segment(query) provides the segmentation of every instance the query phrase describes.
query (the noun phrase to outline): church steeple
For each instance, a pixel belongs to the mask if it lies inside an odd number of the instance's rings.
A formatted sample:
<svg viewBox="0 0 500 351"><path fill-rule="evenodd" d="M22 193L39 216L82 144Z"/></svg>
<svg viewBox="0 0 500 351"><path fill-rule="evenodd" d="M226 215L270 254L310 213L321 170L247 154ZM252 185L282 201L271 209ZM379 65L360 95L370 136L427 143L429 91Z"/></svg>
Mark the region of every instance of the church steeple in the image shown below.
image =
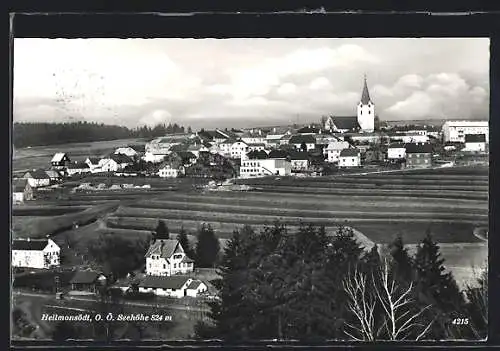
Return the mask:
<svg viewBox="0 0 500 351"><path fill-rule="evenodd" d="M361 102L363 105L367 105L371 101L367 85L366 73L364 76L364 84L362 93Z"/></svg>

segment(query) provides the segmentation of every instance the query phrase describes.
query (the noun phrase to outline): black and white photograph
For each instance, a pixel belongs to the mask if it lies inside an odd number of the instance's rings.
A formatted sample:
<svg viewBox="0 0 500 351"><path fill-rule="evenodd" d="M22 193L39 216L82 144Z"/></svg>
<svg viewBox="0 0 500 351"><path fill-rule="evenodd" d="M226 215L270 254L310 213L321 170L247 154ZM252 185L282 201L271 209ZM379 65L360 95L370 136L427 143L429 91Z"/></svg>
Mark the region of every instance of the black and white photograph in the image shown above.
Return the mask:
<svg viewBox="0 0 500 351"><path fill-rule="evenodd" d="M202 340L243 341L485 341L488 337L488 299L490 39L486 38L162 38L140 39L98 38L73 39L17 38L13 40L13 91L11 193L11 339L15 341L190 341Z"/></svg>

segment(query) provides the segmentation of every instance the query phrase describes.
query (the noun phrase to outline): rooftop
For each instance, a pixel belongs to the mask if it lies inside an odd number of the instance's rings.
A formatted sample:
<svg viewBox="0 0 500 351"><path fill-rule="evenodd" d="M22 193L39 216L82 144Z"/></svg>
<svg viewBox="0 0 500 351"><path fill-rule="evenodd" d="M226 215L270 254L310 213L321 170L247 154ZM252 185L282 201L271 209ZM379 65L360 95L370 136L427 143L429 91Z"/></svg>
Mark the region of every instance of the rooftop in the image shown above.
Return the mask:
<svg viewBox="0 0 500 351"><path fill-rule="evenodd" d="M101 274L101 273L91 270L85 270L83 271L77 271L70 281L71 284L88 284L95 283Z"/></svg>
<svg viewBox="0 0 500 351"><path fill-rule="evenodd" d="M148 275L139 283L139 287L148 288L153 288L174 289L179 289L183 287L187 283L190 278L185 276L154 276Z"/></svg>
<svg viewBox="0 0 500 351"><path fill-rule="evenodd" d="M432 153L432 145L428 143L424 144L418 144L413 143L409 144L406 144L406 153Z"/></svg>
<svg viewBox="0 0 500 351"><path fill-rule="evenodd" d="M466 143L475 142L486 142L486 135L484 134L466 134L465 137L465 141Z"/></svg>
<svg viewBox="0 0 500 351"><path fill-rule="evenodd" d="M352 148L345 148L347 149L343 149L340 153L340 157L352 157L359 156L360 151L358 149Z"/></svg>
<svg viewBox="0 0 500 351"><path fill-rule="evenodd" d="M44 249L48 244L48 239L14 239L13 242L12 246L12 250L33 250L40 251Z"/></svg>

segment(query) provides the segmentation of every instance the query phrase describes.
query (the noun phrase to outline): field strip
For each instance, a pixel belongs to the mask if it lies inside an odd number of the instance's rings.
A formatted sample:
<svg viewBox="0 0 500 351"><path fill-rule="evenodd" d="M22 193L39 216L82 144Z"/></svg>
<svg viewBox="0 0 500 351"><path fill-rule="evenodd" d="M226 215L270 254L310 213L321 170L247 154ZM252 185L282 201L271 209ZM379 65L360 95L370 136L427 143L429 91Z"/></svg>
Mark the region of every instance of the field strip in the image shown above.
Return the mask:
<svg viewBox="0 0 500 351"><path fill-rule="evenodd" d="M300 210L270 207L266 208L251 206L199 206L202 208L198 208L193 204L188 204L183 210L179 204L175 204L174 208L167 209L124 207L121 206L114 215L137 217L145 216L150 217L155 215L162 216L167 216L186 213L192 214L194 216L203 216L209 214L223 214L232 216L249 215L259 215L292 218L325 219L335 219L335 217L366 218L370 218L411 219L418 219L420 218L429 220L436 219L445 219L448 221L456 220L457 213L453 212L438 213L436 212L407 212L399 211L395 212L371 211L373 212L351 210L353 211L308 210L304 209ZM488 214L470 214L462 213L460 221L466 220L479 221L487 221L489 217Z"/></svg>
<svg viewBox="0 0 500 351"><path fill-rule="evenodd" d="M411 187L440 187L444 188L451 187L469 187L486 188L490 185L488 181L479 181L475 180L463 181L457 181L437 179L429 180L413 179L389 179L385 178L375 179L369 179L361 178L357 179L353 178L344 178L340 180L334 179L326 179L310 180L306 178L294 178L290 179L285 179L277 180L255 179L241 179L233 183L238 184L258 185L262 184L266 185L283 184L290 185L321 186L328 185L332 187L336 187L348 185L358 185L360 188L386 186L392 186L400 188Z"/></svg>
<svg viewBox="0 0 500 351"><path fill-rule="evenodd" d="M289 209L302 210L306 203L309 210L316 209L320 210L334 208L378 211L385 208L391 210L404 208L422 212L422 210L430 211L434 212L439 211L447 212L459 210L464 210L475 213L484 214L488 212L487 206L464 206L464 204L460 204L452 206L443 206L442 204L434 202L430 203L407 202L396 202L392 201L379 202L357 201L334 201L335 199L320 202L316 199L314 200L297 198L295 202L278 199L271 199L267 200L263 199L256 200L244 198L232 198L201 196L197 197L176 198L172 198L161 200L150 200L148 201L142 200L128 206L132 208L152 208L161 209L174 208L174 206L180 206L182 208L187 206L196 207L218 208L227 206L234 207L286 208Z"/></svg>
<svg viewBox="0 0 500 351"><path fill-rule="evenodd" d="M132 218L169 219L188 219L195 218L200 221L233 222L239 222L245 224L253 224L263 222L261 221L273 222L277 220L287 223L298 223L302 222L322 224L331 223L333 224L347 221L360 222L406 222L410 221L414 222L457 223L457 219L452 217L451 219L417 218L413 217L393 218L375 218L366 216L362 217L340 217L333 219L313 217L276 215L258 214L246 214L219 212L189 211L170 211L167 213L159 213L155 215L138 214L130 213L114 213L117 216ZM469 223L474 224L487 223L487 217L482 220L468 220L460 219L459 223ZM394 212L389 214L393 216Z"/></svg>
<svg viewBox="0 0 500 351"><path fill-rule="evenodd" d="M347 202L354 201L361 201L366 202L371 201L378 202L382 201L393 202L397 201L406 202L411 202L417 199L420 203L425 202L429 204L436 203L436 197L418 197L383 195L374 195L372 191L362 194L347 196L343 194L339 194L335 196L319 193L312 195L305 193L301 194L299 198L295 193L280 193L279 197L271 196L266 192L260 191L250 191L246 192L234 191L207 191L203 193L190 194L170 193L167 198L163 197L154 197L155 200L172 199L177 199L186 201L191 198L216 198L244 200L275 201L281 200L286 201L310 201L316 203L323 201L343 201ZM466 199L455 199L439 198L439 202L444 204L448 203L453 205L457 203L466 205L485 206L489 205L484 200Z"/></svg>

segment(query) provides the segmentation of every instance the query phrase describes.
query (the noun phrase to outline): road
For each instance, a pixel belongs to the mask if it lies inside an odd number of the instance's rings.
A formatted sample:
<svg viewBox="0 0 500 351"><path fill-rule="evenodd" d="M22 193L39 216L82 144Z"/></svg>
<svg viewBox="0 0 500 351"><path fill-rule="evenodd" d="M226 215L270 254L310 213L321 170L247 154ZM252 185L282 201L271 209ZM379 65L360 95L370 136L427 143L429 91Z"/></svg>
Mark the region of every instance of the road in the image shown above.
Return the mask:
<svg viewBox="0 0 500 351"><path fill-rule="evenodd" d="M155 303L139 302L123 301L123 305L128 306L134 307L151 308L158 308L184 311L187 312L202 313L206 313L210 311L209 307L192 306L188 305L176 304L162 304L162 301L154 302ZM54 300L54 295L50 294L36 293L20 291L14 291L13 294L14 295L26 297L33 297L46 300ZM81 296L76 296L66 295L64 300L71 300L87 302L97 302L97 298L89 296L85 297ZM58 306L58 308L65 308L69 310L72 308L70 307L62 306Z"/></svg>

